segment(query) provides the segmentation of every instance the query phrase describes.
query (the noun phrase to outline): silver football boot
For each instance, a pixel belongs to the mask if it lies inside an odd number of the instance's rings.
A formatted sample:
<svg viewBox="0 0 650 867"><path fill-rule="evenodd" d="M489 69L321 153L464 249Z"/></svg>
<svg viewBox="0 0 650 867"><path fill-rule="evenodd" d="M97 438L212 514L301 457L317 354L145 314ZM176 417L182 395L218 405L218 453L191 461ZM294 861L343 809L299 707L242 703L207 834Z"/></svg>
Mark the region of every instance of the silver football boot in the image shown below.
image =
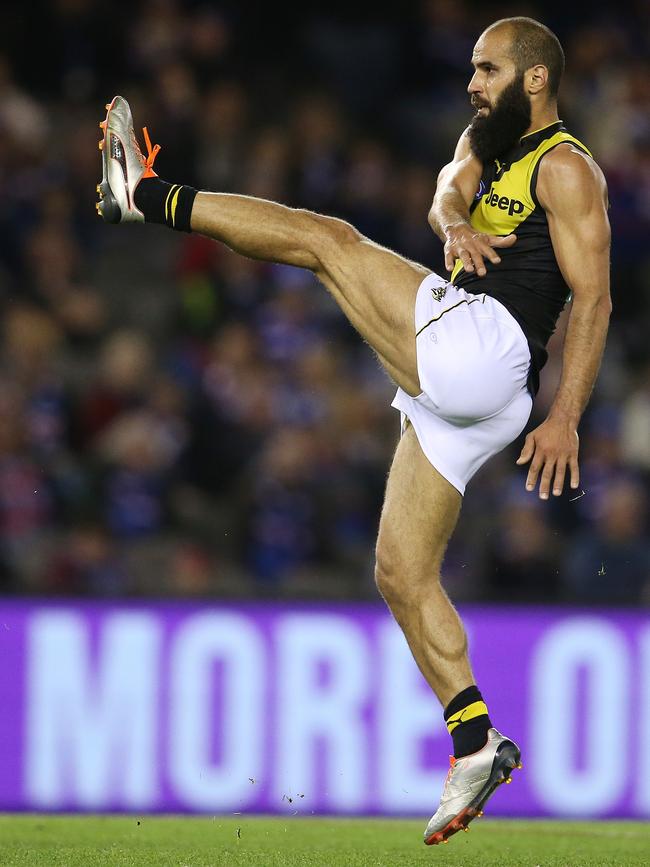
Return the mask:
<svg viewBox="0 0 650 867"><path fill-rule="evenodd" d="M475 753L458 759L450 758L451 763L438 809L429 822L424 833L424 841L428 846L447 842L451 835L461 830L469 831L468 825L473 819L482 815L483 806L500 783L511 783L511 773L513 769L522 767L520 751L516 744L502 735L494 728L489 728L486 745Z"/></svg>
<svg viewBox="0 0 650 867"><path fill-rule="evenodd" d="M134 193L142 178L157 176L152 167L161 146L156 145L152 148L147 129L143 128L148 153L146 157L142 153L134 132L132 115L128 102L118 94L106 107L107 113L105 120L99 124L104 133L104 137L99 143L99 148L102 153L102 181L96 186L101 200L96 203L96 210L107 223L134 222L144 222L144 214L135 206Z"/></svg>

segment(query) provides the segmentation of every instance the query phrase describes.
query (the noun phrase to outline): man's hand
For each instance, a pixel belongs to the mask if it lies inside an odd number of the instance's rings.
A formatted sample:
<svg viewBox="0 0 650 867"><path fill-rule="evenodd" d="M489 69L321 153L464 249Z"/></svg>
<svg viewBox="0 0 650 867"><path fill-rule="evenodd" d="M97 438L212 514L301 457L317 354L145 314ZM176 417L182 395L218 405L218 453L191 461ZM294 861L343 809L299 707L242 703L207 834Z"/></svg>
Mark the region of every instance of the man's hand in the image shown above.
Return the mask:
<svg viewBox="0 0 650 867"><path fill-rule="evenodd" d="M503 237L476 232L470 224L462 222L445 229L446 242L444 246L445 266L449 272L453 270L456 259L461 259L465 271L470 272L476 271L479 276L485 276L486 270L484 262L485 257L494 264L498 264L501 260L495 248L511 247L516 241L516 235L512 234Z"/></svg>
<svg viewBox="0 0 650 867"><path fill-rule="evenodd" d="M558 497L563 490L567 466L570 470L570 484L573 489L577 488L579 483L578 451L579 439L575 425L569 421L549 417L539 426L527 435L523 449L516 463L520 465L531 462L526 481L526 489L532 491L535 487L541 471L539 493L540 499L548 499L553 476L553 494Z"/></svg>

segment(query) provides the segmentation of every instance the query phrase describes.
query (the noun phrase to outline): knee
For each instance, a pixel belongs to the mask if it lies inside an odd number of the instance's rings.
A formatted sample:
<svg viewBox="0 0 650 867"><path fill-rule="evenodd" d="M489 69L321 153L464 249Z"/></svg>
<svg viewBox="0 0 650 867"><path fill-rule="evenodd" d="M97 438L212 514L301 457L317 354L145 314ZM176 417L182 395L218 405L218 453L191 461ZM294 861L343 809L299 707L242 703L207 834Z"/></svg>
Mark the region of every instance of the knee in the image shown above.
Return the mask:
<svg viewBox="0 0 650 867"><path fill-rule="evenodd" d="M330 260L338 261L342 251L348 251L363 240L362 234L351 224L341 219L314 213L309 213L312 228L311 239L313 252L323 265Z"/></svg>
<svg viewBox="0 0 650 867"><path fill-rule="evenodd" d="M402 607L407 607L418 604L418 600L439 580L439 572L429 564L425 567L401 557L397 551L389 549L379 544L376 551L375 574L375 583L380 593L391 609Z"/></svg>
<svg viewBox="0 0 650 867"><path fill-rule="evenodd" d="M379 546L376 551L375 572L375 583L379 592L389 605L400 597L400 589L401 590L398 570L394 568L394 561Z"/></svg>

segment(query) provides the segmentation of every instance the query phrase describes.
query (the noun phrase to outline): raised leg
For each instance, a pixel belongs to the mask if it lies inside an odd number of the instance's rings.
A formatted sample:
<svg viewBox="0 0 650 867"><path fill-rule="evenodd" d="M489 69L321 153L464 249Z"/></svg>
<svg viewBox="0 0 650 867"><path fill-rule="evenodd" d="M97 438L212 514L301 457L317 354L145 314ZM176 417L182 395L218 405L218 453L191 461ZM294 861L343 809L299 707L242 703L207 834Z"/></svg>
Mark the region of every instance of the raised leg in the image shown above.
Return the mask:
<svg viewBox="0 0 650 867"><path fill-rule="evenodd" d="M440 569L447 544L458 518L461 501L459 492L435 470L424 455L412 427L408 426L398 445L389 475L377 542L376 579L378 587L403 631L420 670L444 707L459 693L474 682L468 658L466 634L459 617L440 583Z"/></svg>
<svg viewBox="0 0 650 867"><path fill-rule="evenodd" d="M417 395L421 391L417 371L414 324L414 311L417 288L429 271L370 241L344 221L252 197L218 193L197 192L181 184L168 184L156 175L152 167L159 147L152 147L145 130L145 139L148 153L146 159L136 142L130 106L123 97L117 95L107 107L106 119L100 124L105 135L99 144L102 155L102 180L97 188L100 198L96 208L107 222L153 222L184 230L191 229L218 240L246 256L298 266L312 270L326 286L352 324L375 351L390 375L408 394Z"/></svg>
<svg viewBox="0 0 650 867"><path fill-rule="evenodd" d="M412 396L421 392L417 371L414 316L415 299L418 287L430 270L409 261L369 240L344 221L250 197L215 193L198 193L190 216L193 230L223 242L237 252L250 257L303 267L313 271L330 292L351 323L375 352L393 380Z"/></svg>

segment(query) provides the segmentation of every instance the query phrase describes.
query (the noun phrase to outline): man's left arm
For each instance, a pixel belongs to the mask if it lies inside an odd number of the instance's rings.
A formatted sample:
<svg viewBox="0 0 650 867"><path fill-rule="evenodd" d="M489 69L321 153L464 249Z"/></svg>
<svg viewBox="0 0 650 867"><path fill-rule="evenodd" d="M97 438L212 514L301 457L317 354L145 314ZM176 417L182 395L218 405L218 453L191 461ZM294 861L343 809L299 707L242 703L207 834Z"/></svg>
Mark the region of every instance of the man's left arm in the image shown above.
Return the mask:
<svg viewBox="0 0 650 867"><path fill-rule="evenodd" d="M572 146L560 145L545 157L540 166L536 195L547 215L553 248L561 271L573 297L564 347L561 380L547 419L527 436L518 464L531 462L525 488L533 491L539 478L539 497L547 499L551 489L556 497L562 493L568 465L571 488L578 488L579 480L577 427L594 385L603 353L611 309L609 282L610 229L607 214L607 192L604 177L595 162Z"/></svg>

